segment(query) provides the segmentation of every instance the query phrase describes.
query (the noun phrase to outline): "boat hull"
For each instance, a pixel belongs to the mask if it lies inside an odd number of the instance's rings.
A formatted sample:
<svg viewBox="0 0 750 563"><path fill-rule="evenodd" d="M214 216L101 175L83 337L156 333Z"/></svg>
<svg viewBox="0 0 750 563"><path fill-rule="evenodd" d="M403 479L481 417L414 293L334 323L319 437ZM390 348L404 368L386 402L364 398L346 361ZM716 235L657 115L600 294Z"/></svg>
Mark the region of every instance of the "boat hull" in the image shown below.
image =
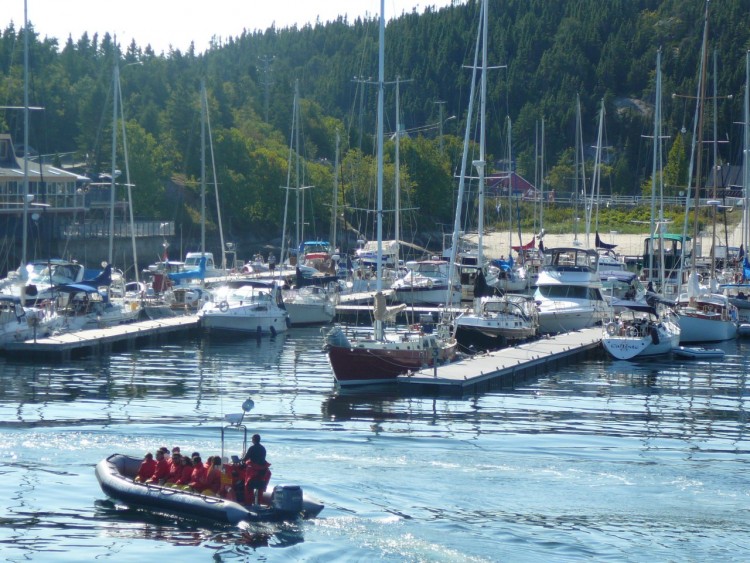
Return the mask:
<svg viewBox="0 0 750 563"><path fill-rule="evenodd" d="M445 304L448 291L447 286L443 287L425 287L393 286L394 291L394 297L396 301L410 305L428 305ZM459 304L462 296L460 288L456 287L451 292L450 304Z"/></svg>
<svg viewBox="0 0 750 563"><path fill-rule="evenodd" d="M240 307L234 307L225 312L218 311L201 311L201 326L205 329L211 331L219 331L252 334L276 334L288 330L287 314L252 314Z"/></svg>
<svg viewBox="0 0 750 563"><path fill-rule="evenodd" d="M372 385L395 383L397 376L427 367L433 366L436 360L439 364L452 361L455 357L457 344L453 339L449 344L440 347L435 358L432 350L413 347L405 343L400 347L396 344L388 345L381 347L363 345L359 346L355 343L352 347L328 346L328 358L336 380L340 386Z"/></svg>
<svg viewBox="0 0 750 563"><path fill-rule="evenodd" d="M681 330L680 344L688 343L715 342L730 340L736 338L737 334L737 324L730 320L723 320L715 317L708 317L679 314L679 322Z"/></svg>
<svg viewBox="0 0 750 563"><path fill-rule="evenodd" d="M569 305L564 302L549 302L540 304L538 317L539 321L539 332L543 334L554 334L573 331L591 327L602 322L608 317L608 313L603 308L589 307L574 303Z"/></svg>
<svg viewBox="0 0 750 563"><path fill-rule="evenodd" d="M109 497L128 505L193 519L207 520L217 523L235 524L241 521L280 521L315 517L323 508L323 504L304 498L300 512L285 511L271 506L245 506L240 503L220 498L158 485L133 482L131 476L137 473L141 460L135 457L119 454L113 454L96 464L95 474L104 493ZM265 499L271 501L267 492Z"/></svg>
<svg viewBox="0 0 750 563"><path fill-rule="evenodd" d="M616 337L608 336L602 338L602 344L607 352L616 359L625 360L629 360L638 357L644 357L668 354L673 348L679 344L679 334L663 335L659 338L659 343L654 343L652 336L648 335L641 337L615 336Z"/></svg>

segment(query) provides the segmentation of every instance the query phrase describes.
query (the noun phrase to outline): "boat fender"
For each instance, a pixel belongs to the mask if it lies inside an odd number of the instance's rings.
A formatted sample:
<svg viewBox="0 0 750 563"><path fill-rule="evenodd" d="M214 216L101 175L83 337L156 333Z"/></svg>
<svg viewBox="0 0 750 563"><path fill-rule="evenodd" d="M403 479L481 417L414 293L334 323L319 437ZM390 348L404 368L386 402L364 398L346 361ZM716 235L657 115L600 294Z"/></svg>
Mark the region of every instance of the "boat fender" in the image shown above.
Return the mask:
<svg viewBox="0 0 750 563"><path fill-rule="evenodd" d="M653 326L652 325L650 333L653 344L657 345L661 342L660 341L659 335L657 327Z"/></svg>
<svg viewBox="0 0 750 563"><path fill-rule="evenodd" d="M270 326L270 330L272 337L275 337L277 334L277 332L274 326Z"/></svg>
<svg viewBox="0 0 750 563"><path fill-rule="evenodd" d="M291 328L291 320L289 316L286 316L285 319L285 323L287 327L287 328Z"/></svg>
<svg viewBox="0 0 750 563"><path fill-rule="evenodd" d="M615 322L611 322L607 324L606 329L607 333L611 336L614 336L617 332L617 325Z"/></svg>
<svg viewBox="0 0 750 563"><path fill-rule="evenodd" d="M225 300L224 300L219 303L219 310L223 313L227 312L229 308L229 305L227 301Z"/></svg>

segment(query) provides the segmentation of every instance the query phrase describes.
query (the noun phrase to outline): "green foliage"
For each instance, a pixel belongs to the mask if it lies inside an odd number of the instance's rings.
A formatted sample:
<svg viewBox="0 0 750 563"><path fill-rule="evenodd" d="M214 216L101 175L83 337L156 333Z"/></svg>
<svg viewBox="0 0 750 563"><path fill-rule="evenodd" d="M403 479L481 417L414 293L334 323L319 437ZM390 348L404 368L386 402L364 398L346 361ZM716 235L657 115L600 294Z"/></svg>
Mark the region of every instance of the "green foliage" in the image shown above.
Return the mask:
<svg viewBox="0 0 750 563"><path fill-rule="evenodd" d="M123 48L108 34L65 39L63 43L31 33L31 103L46 109L32 115L30 144L47 154L75 152L87 161L86 174L109 168L113 66L119 63L127 123L138 214L193 222L201 160L199 90L202 79L207 86L222 209L229 229L238 232L280 232L287 180L294 80L299 79L305 183L316 186L305 197L309 228L322 232L329 226L336 130L342 132L340 199L348 222L359 231L372 233L373 214L375 185L374 133L376 88L351 78L377 75L377 27L375 19L338 20L329 24L247 32L201 54L176 50L160 56L133 43ZM490 3L489 64L508 66L489 73L487 153L506 154L505 116L513 121L513 152L517 171L532 180L535 172L537 124L545 118L546 187L564 195L572 192L576 93L581 97L585 146L595 144L599 103L604 100L606 111L604 143L610 148L602 174L602 194L639 195L650 188L651 144L641 136L651 133L656 48L663 48L663 91L692 96L696 89L704 4L703 0L568 0L497 0ZM425 129L401 144L401 191L405 227L415 233L453 220L456 173L461 159L463 131L470 87L470 70L478 20L478 0L468 0L443 9L402 15L389 23L386 32L386 71L389 82L397 76L414 81L401 87L402 122L407 129L418 129L449 115L441 153L435 127ZM740 121L745 52L750 45L750 11L746 0L710 3L712 42L720 57L718 93L735 95L719 102L718 135L730 141L718 147L721 161L738 163L742 141L733 122ZM677 98L664 100L665 195L676 195L687 183L690 138L679 131L692 123L693 103ZM9 106L23 103L22 32L10 23L0 38L0 99ZM0 126L20 141L23 129L22 112L0 112ZM573 209L551 206L544 219L572 225ZM394 156L391 144L386 167L386 202L393 202ZM386 129L393 130L394 87L386 87ZM176 184L183 193L165 196L169 177L187 179ZM612 215L611 224L627 223L629 217ZM599 221L611 221L603 211ZM587 185L592 179L588 162Z"/></svg>

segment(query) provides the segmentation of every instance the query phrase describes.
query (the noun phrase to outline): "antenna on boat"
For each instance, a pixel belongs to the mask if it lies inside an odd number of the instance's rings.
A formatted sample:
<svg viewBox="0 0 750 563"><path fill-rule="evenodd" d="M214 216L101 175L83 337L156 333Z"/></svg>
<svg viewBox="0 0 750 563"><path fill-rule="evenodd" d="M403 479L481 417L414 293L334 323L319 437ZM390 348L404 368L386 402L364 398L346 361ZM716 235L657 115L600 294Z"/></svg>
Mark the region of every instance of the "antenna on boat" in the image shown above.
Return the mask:
<svg viewBox="0 0 750 563"><path fill-rule="evenodd" d="M224 438L225 430L230 428L244 431L243 432L243 447L242 449L243 455L247 448L247 428L243 423L245 414L254 408L254 402L250 396L242 403L241 407L243 412L239 413L226 414L224 418L227 424L221 428L221 453L222 461L224 458Z"/></svg>

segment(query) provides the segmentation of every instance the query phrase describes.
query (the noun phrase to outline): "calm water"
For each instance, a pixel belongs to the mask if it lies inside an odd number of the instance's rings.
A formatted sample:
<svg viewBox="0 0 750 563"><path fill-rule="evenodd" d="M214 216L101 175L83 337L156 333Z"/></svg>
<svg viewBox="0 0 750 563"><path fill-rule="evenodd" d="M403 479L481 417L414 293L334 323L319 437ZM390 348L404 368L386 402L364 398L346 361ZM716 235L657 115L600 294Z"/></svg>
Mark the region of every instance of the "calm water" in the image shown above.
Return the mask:
<svg viewBox="0 0 750 563"><path fill-rule="evenodd" d="M0 454L4 490L0 520L0 559L11 561L157 560L192 561L376 561L664 561L749 560L750 552L750 457L747 340L725 344L727 355L721 363L667 358L640 363L614 362L602 356L526 382L517 388L463 398L401 397L382 395L337 395L325 358L318 329L305 329L261 341L194 341L60 364L32 364L0 360ZM209 454L220 453L219 428L224 414L235 412L249 395L256 405L248 417L250 430L262 433L276 482L295 482L327 504L320 518L297 524L208 527L115 506L104 497L93 474L94 464L114 451L139 455L163 445ZM239 452L240 442L233 438L230 453Z"/></svg>

